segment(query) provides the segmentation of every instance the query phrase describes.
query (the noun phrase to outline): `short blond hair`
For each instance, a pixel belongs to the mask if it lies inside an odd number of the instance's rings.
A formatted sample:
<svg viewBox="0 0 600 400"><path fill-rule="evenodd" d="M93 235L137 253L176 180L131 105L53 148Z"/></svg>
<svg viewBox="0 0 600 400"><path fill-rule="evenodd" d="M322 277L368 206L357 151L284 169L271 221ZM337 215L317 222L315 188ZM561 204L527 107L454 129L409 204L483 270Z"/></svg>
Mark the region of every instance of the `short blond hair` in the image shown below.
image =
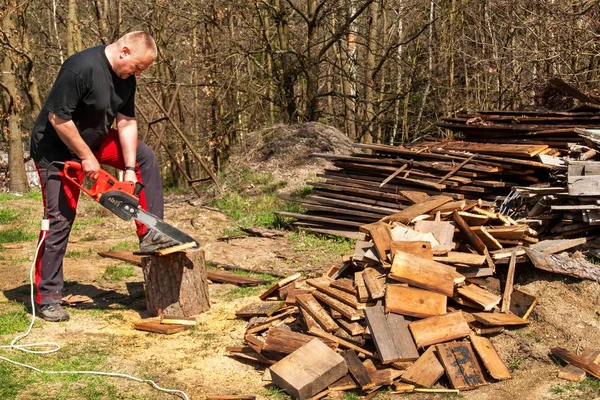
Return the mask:
<svg viewBox="0 0 600 400"><path fill-rule="evenodd" d="M134 31L125 34L115 42L121 47L128 47L132 53L146 52L146 54L152 56L153 60L157 58L157 47L155 42L152 36L147 33L143 31Z"/></svg>

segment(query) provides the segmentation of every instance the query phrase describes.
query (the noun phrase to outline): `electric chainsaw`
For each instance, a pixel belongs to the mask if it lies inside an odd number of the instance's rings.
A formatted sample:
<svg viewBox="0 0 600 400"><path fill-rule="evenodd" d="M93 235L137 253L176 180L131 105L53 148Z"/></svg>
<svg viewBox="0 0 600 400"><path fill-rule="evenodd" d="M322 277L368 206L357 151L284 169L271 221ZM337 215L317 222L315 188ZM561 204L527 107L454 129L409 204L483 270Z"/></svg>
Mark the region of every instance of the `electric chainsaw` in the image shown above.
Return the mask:
<svg viewBox="0 0 600 400"><path fill-rule="evenodd" d="M89 189L80 184L78 180L78 174L82 169L81 163L74 161L65 161L63 169L63 173L66 178L99 203L117 216L124 220L129 220L134 219L154 230L181 244L195 243L192 249L196 249L200 247L199 243L194 239L185 233L144 210L139 205L139 199L138 195L144 186L138 182L124 182L120 181L105 170L100 168L98 177Z"/></svg>

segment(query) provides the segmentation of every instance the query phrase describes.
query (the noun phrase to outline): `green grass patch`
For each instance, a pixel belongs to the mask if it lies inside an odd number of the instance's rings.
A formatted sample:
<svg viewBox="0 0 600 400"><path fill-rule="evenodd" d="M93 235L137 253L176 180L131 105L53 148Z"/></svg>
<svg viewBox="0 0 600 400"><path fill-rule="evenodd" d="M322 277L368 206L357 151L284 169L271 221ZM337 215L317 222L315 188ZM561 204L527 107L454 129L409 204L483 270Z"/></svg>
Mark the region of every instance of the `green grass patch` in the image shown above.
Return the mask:
<svg viewBox="0 0 600 400"><path fill-rule="evenodd" d="M77 250L67 251L65 255L65 257L70 258L78 258L87 257L93 254L94 253L92 249L88 249L86 250Z"/></svg>
<svg viewBox="0 0 600 400"><path fill-rule="evenodd" d="M0 334L15 334L23 332L27 329L30 323L30 319L29 315L23 306L19 305L17 308L16 304L13 308L12 305L9 310L0 313Z"/></svg>
<svg viewBox="0 0 600 400"><path fill-rule="evenodd" d="M138 243L137 242L127 241L122 241L113 246L112 245L109 249L110 251L123 250L130 250L138 247Z"/></svg>
<svg viewBox="0 0 600 400"><path fill-rule="evenodd" d="M292 397L287 394L284 390L273 386L274 387L269 387L266 392L266 396L269 398L279 400L283 400L292 399Z"/></svg>
<svg viewBox="0 0 600 400"><path fill-rule="evenodd" d="M37 234L26 232L22 230L18 229L10 229L6 230L0 231L0 244L7 243L12 243L30 241L35 240L38 236Z"/></svg>
<svg viewBox="0 0 600 400"><path fill-rule="evenodd" d="M310 258L312 262L317 263L326 261L339 259L343 254L348 254L354 250L355 244L353 240L341 237L308 233L301 231L288 235L291 242L293 251L307 254Z"/></svg>
<svg viewBox="0 0 600 400"><path fill-rule="evenodd" d="M98 225L102 223L105 219L105 217L95 216L87 216L83 218L76 219L73 224L72 230L79 230L92 225Z"/></svg>
<svg viewBox="0 0 600 400"><path fill-rule="evenodd" d="M267 284L263 285L254 286L246 287L236 287L232 289L225 294L220 297L225 301L231 301L242 298L248 297L257 296L266 291L266 290L273 285Z"/></svg>
<svg viewBox="0 0 600 400"><path fill-rule="evenodd" d="M96 239L98 238L94 235L92 234L88 234L86 235L80 239L80 241L85 242L90 242L98 240Z"/></svg>
<svg viewBox="0 0 600 400"><path fill-rule="evenodd" d="M102 279L109 281L114 282L120 281L135 275L135 271L132 265L112 265L107 267L103 275L102 274Z"/></svg>
<svg viewBox="0 0 600 400"><path fill-rule="evenodd" d="M17 220L19 217L19 213L11 209L1 209L0 212L0 224L7 224Z"/></svg>
<svg viewBox="0 0 600 400"><path fill-rule="evenodd" d="M27 199L42 200L42 196L41 191L40 189L32 189L27 193L23 195L16 194L10 193L0 193L0 202L19 200L23 199Z"/></svg>

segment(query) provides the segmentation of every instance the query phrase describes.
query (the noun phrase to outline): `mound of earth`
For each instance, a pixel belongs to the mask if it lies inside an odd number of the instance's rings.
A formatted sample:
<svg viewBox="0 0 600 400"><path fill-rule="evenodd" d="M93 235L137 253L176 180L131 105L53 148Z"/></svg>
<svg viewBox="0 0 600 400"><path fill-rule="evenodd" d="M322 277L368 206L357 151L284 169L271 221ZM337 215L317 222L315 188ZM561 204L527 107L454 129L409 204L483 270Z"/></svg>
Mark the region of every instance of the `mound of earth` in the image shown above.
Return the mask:
<svg viewBox="0 0 600 400"><path fill-rule="evenodd" d="M313 179L316 175L332 165L330 161L316 157L311 157L311 153L328 153L342 155L348 155L356 151L352 146L352 142L344 133L333 127L315 122L290 125L281 124L265 129L252 132L246 135L242 144L235 149L229 162L234 165L242 165L255 172L268 172L272 174L274 179L288 183L281 192L291 192L304 186L307 180Z"/></svg>

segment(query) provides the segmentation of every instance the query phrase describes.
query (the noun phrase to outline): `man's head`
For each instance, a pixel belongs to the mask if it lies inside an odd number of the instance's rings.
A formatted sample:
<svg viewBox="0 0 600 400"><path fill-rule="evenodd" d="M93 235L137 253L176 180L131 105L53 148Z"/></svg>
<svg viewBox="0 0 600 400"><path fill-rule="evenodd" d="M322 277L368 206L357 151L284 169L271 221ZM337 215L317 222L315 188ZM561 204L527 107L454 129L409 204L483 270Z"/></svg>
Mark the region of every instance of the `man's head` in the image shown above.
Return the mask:
<svg viewBox="0 0 600 400"><path fill-rule="evenodd" d="M135 31L126 34L107 47L107 56L113 70L120 78L125 79L133 75L138 76L151 65L157 56L157 48L154 39L148 34L142 31Z"/></svg>

